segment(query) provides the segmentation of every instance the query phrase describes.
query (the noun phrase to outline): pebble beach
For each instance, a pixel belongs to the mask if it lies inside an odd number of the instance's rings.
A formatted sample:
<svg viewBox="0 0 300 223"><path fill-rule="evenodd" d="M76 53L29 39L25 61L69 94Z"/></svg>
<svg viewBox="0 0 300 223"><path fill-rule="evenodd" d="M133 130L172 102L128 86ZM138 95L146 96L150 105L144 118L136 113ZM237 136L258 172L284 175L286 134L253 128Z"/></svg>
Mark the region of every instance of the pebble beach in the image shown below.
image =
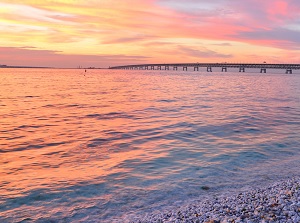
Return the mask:
<svg viewBox="0 0 300 223"><path fill-rule="evenodd" d="M172 222L179 223L183 222L190 223L194 222L215 223L232 223L245 222L249 223L264 222L280 222L284 223L288 222L292 223L296 223L300 222L300 176L288 179L279 181L268 186L253 188L247 191L240 192L236 194L228 195L211 196L201 200L195 200L191 203L173 209L156 211L146 215L138 219L133 219L129 222L147 223L154 222L160 223L165 222ZM208 190L210 188L202 188Z"/></svg>

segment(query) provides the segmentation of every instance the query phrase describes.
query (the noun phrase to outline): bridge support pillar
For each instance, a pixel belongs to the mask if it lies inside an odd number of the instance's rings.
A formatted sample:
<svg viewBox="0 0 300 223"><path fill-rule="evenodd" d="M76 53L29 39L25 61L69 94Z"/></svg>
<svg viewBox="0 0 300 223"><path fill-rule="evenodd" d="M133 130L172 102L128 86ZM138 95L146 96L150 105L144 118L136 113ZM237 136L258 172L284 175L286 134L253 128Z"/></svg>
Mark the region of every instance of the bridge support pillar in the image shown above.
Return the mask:
<svg viewBox="0 0 300 223"><path fill-rule="evenodd" d="M174 65L173 70L178 70L178 68L179 67L175 66Z"/></svg>
<svg viewBox="0 0 300 223"><path fill-rule="evenodd" d="M183 72L185 69L187 72L187 66L184 66L183 68Z"/></svg>
<svg viewBox="0 0 300 223"><path fill-rule="evenodd" d="M169 70L169 66L165 66L165 70Z"/></svg>
<svg viewBox="0 0 300 223"><path fill-rule="evenodd" d="M245 72L245 67L240 67L239 70L239 72Z"/></svg>
<svg viewBox="0 0 300 223"><path fill-rule="evenodd" d="M286 69L286 74L292 74L292 69L288 68L290 69Z"/></svg>
<svg viewBox="0 0 300 223"><path fill-rule="evenodd" d="M199 71L199 67L194 67L194 71Z"/></svg>
<svg viewBox="0 0 300 223"><path fill-rule="evenodd" d="M227 67L222 67L222 72L227 72Z"/></svg>
<svg viewBox="0 0 300 223"><path fill-rule="evenodd" d="M157 69L160 70L161 70L161 66L157 66Z"/></svg>
<svg viewBox="0 0 300 223"><path fill-rule="evenodd" d="M260 73L266 73L266 68L261 68Z"/></svg>
<svg viewBox="0 0 300 223"><path fill-rule="evenodd" d="M150 66L152 67L149 69L154 70L154 66Z"/></svg>
<svg viewBox="0 0 300 223"><path fill-rule="evenodd" d="M212 72L212 67L207 67L207 72Z"/></svg>
<svg viewBox="0 0 300 223"><path fill-rule="evenodd" d="M150 68L147 66L145 66L145 70L148 70Z"/></svg>

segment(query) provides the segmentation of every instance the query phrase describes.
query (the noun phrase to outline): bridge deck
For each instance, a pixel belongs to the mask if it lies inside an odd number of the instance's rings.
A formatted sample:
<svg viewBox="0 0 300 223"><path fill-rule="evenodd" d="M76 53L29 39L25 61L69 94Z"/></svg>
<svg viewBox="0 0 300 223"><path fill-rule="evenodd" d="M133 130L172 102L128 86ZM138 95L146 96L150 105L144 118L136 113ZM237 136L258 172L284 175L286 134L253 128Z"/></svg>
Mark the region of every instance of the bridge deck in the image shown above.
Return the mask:
<svg viewBox="0 0 300 223"><path fill-rule="evenodd" d="M159 68L163 67L165 68L174 67L172 68L183 67L183 68L190 67L195 67L193 68L201 67L214 68L212 67L233 68L250 68L271 69L283 69L296 70L300 69L300 64L274 64L260 63L262 64L256 63L205 63L174 63L172 64L142 64L130 65L118 66L110 67L110 69L146 69L150 68L154 69L154 67Z"/></svg>

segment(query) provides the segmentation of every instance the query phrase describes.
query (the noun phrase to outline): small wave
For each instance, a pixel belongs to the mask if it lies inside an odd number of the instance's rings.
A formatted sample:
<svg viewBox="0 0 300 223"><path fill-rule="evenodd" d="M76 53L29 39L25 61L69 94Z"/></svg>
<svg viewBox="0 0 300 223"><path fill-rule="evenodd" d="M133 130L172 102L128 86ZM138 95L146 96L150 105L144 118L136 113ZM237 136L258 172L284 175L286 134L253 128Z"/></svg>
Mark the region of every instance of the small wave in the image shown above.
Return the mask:
<svg viewBox="0 0 300 223"><path fill-rule="evenodd" d="M170 99L160 99L162 100L157 100L157 102L163 102L168 103L175 102L178 100Z"/></svg>
<svg viewBox="0 0 300 223"><path fill-rule="evenodd" d="M5 153L14 152L23 151L39 149L50 147L52 147L62 145L68 142L58 142L56 143L49 143L33 145L29 145L21 147L5 149L0 149L0 153Z"/></svg>
<svg viewBox="0 0 300 223"><path fill-rule="evenodd" d="M21 96L21 98L39 98L41 96L26 95L28 96Z"/></svg>
<svg viewBox="0 0 300 223"><path fill-rule="evenodd" d="M34 128L35 129L43 127L39 125L20 125L22 126L18 126L15 130L21 129Z"/></svg>
<svg viewBox="0 0 300 223"><path fill-rule="evenodd" d="M94 118L100 120L105 120L120 119L118 118L123 119L135 119L138 117L124 113L118 112L109 112L111 113L99 114L98 113L86 115L86 118Z"/></svg>

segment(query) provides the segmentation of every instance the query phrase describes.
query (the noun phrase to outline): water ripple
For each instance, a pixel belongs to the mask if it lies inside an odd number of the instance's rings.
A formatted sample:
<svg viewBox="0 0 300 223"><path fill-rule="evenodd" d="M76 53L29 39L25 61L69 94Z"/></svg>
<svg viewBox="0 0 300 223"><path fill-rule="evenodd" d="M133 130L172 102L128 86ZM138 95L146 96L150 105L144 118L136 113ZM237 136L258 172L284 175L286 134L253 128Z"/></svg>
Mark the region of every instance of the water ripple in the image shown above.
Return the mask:
<svg viewBox="0 0 300 223"><path fill-rule="evenodd" d="M162 73L155 71L128 71L90 70L85 76L77 70L25 69L4 71L12 73L0 75L1 114L0 161L0 222L92 222L96 221L109 222L120 220L126 213L143 214L148 211L199 197L208 193L216 193L234 188L241 188L248 184L285 175L299 173L299 168L295 163L299 163L300 107L299 99L300 91L300 75L230 73L222 74L216 73L212 74L172 71ZM201 190L202 186L210 186L210 191Z"/></svg>

